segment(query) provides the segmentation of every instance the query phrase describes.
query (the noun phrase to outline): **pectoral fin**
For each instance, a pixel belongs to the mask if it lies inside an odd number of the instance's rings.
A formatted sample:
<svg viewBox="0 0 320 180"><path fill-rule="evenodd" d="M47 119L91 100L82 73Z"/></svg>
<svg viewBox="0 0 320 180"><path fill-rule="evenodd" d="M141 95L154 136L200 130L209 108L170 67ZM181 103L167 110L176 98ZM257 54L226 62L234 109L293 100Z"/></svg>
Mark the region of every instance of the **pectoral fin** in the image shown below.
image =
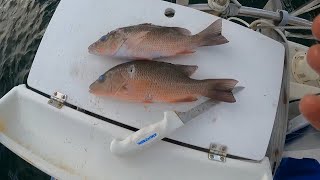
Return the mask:
<svg viewBox="0 0 320 180"><path fill-rule="evenodd" d="M125 41L125 43L128 49L131 49L136 47L145 37L150 31L142 31L132 36Z"/></svg>

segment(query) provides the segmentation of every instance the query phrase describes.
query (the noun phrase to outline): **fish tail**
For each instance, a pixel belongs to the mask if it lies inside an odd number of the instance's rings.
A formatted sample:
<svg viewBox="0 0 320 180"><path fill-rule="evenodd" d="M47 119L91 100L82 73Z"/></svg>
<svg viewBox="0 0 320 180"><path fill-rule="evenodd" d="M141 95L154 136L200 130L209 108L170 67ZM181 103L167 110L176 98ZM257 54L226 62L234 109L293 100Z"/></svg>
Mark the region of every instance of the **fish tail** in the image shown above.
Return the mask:
<svg viewBox="0 0 320 180"><path fill-rule="evenodd" d="M230 42L221 34L222 28L222 19L220 18L214 22L209 26L205 29L196 35L196 36L200 37L198 39L198 45L203 46L208 46L224 44Z"/></svg>
<svg viewBox="0 0 320 180"><path fill-rule="evenodd" d="M234 96L232 91L237 83L238 83L238 81L233 79L207 79L209 80L205 80L207 88L205 91L205 93L203 95L214 100L226 102L231 103L237 102Z"/></svg>

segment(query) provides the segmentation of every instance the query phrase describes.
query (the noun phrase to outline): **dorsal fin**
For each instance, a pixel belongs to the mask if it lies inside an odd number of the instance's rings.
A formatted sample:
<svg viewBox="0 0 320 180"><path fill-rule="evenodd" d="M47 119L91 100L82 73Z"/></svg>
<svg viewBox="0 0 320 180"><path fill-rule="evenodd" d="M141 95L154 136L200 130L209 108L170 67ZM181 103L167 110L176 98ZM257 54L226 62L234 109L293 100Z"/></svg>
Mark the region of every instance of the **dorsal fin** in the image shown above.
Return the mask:
<svg viewBox="0 0 320 180"><path fill-rule="evenodd" d="M184 35L190 36L191 34L191 32L187 29L179 27L170 27L171 29L176 31Z"/></svg>
<svg viewBox="0 0 320 180"><path fill-rule="evenodd" d="M154 25L151 23L140 23L142 24L138 24L138 26L141 25Z"/></svg>
<svg viewBox="0 0 320 180"><path fill-rule="evenodd" d="M179 70L185 74L190 77L198 68L198 66L196 65L182 65L176 64L176 66Z"/></svg>

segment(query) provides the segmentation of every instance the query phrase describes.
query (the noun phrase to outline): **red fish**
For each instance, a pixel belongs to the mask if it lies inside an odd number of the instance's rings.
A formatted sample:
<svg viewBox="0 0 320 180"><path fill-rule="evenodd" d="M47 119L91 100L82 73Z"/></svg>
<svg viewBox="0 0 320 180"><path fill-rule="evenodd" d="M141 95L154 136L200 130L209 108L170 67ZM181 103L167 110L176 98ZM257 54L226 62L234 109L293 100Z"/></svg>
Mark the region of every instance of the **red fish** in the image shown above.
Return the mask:
<svg viewBox="0 0 320 180"><path fill-rule="evenodd" d="M95 82L90 85L90 92L96 95L101 96L113 97L124 100L129 101L150 103L157 102L165 102L169 103L176 102L187 102L196 101L199 96L204 96L215 100L232 103L236 101L233 95L232 90L238 81L233 79L211 79L199 80L191 79L190 76L196 71L198 67L193 65L192 66L186 65L177 65L169 63L145 60L136 60L131 62L123 63L112 68L99 77Z"/></svg>
<svg viewBox="0 0 320 180"><path fill-rule="evenodd" d="M183 54L193 53L197 47L219 45L229 42L221 33L222 23L222 19L219 19L202 31L192 36L190 31L186 29L178 27L168 27L155 25L146 23L137 25L119 28L110 32L102 37L91 45L89 46L88 51L92 54L103 56L118 57L133 59L147 59L149 60L162 57L168 57Z"/></svg>

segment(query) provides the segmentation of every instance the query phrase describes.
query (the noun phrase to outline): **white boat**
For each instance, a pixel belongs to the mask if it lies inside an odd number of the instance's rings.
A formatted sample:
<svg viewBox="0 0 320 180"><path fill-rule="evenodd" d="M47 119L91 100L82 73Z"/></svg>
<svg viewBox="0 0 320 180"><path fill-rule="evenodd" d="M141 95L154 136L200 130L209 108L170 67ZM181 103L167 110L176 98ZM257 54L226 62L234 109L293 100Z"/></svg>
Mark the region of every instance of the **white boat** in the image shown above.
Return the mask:
<svg viewBox="0 0 320 180"><path fill-rule="evenodd" d="M267 180L273 178L273 173L282 156L289 112L289 100L300 98L307 92L319 93L319 77L311 72L304 59L307 47L291 42L276 40L250 28L260 28L274 29L281 34L277 27L264 20L255 21L248 28L231 21L235 18L223 19L222 33L230 42L224 45L198 48L195 54L159 60L180 64L195 64L200 67L192 77L197 79L214 77L237 78L245 89L235 95L238 102L233 104L221 103L193 119L158 143L134 153L117 155L117 151L128 152L131 146L125 146L113 151L111 145L114 140L122 140L133 135L135 131L158 122L164 118L164 112L175 111L187 111L206 100L202 99L192 103L176 104L155 104L147 105L120 101L97 97L88 92L88 87L97 77L108 69L127 60L97 57L88 53L87 49L88 45L107 32L121 26L143 23L152 23L161 25L185 27L195 34L222 16L217 10L221 10L222 14L230 7L242 9L237 12L251 14L254 10L234 4L219 5L212 1L207 5L188 5L187 1L179 1L180 5L157 0L124 0L120 1L104 0L84 1L63 1L59 4L42 40L33 63L27 83L15 87L0 100L0 142L23 159L53 177L59 179L208 179L226 179ZM310 28L310 22L293 16L288 16L287 23ZM289 126L290 133L308 124L301 118L296 121L303 124ZM284 12L261 11L270 18L284 16ZM216 15L203 12L212 9L216 10ZM289 86L296 90L289 93ZM290 151L285 151L286 155L290 156ZM297 146L293 146L288 150L293 150ZM295 67L290 71L289 66ZM288 83L291 76L291 84Z"/></svg>

